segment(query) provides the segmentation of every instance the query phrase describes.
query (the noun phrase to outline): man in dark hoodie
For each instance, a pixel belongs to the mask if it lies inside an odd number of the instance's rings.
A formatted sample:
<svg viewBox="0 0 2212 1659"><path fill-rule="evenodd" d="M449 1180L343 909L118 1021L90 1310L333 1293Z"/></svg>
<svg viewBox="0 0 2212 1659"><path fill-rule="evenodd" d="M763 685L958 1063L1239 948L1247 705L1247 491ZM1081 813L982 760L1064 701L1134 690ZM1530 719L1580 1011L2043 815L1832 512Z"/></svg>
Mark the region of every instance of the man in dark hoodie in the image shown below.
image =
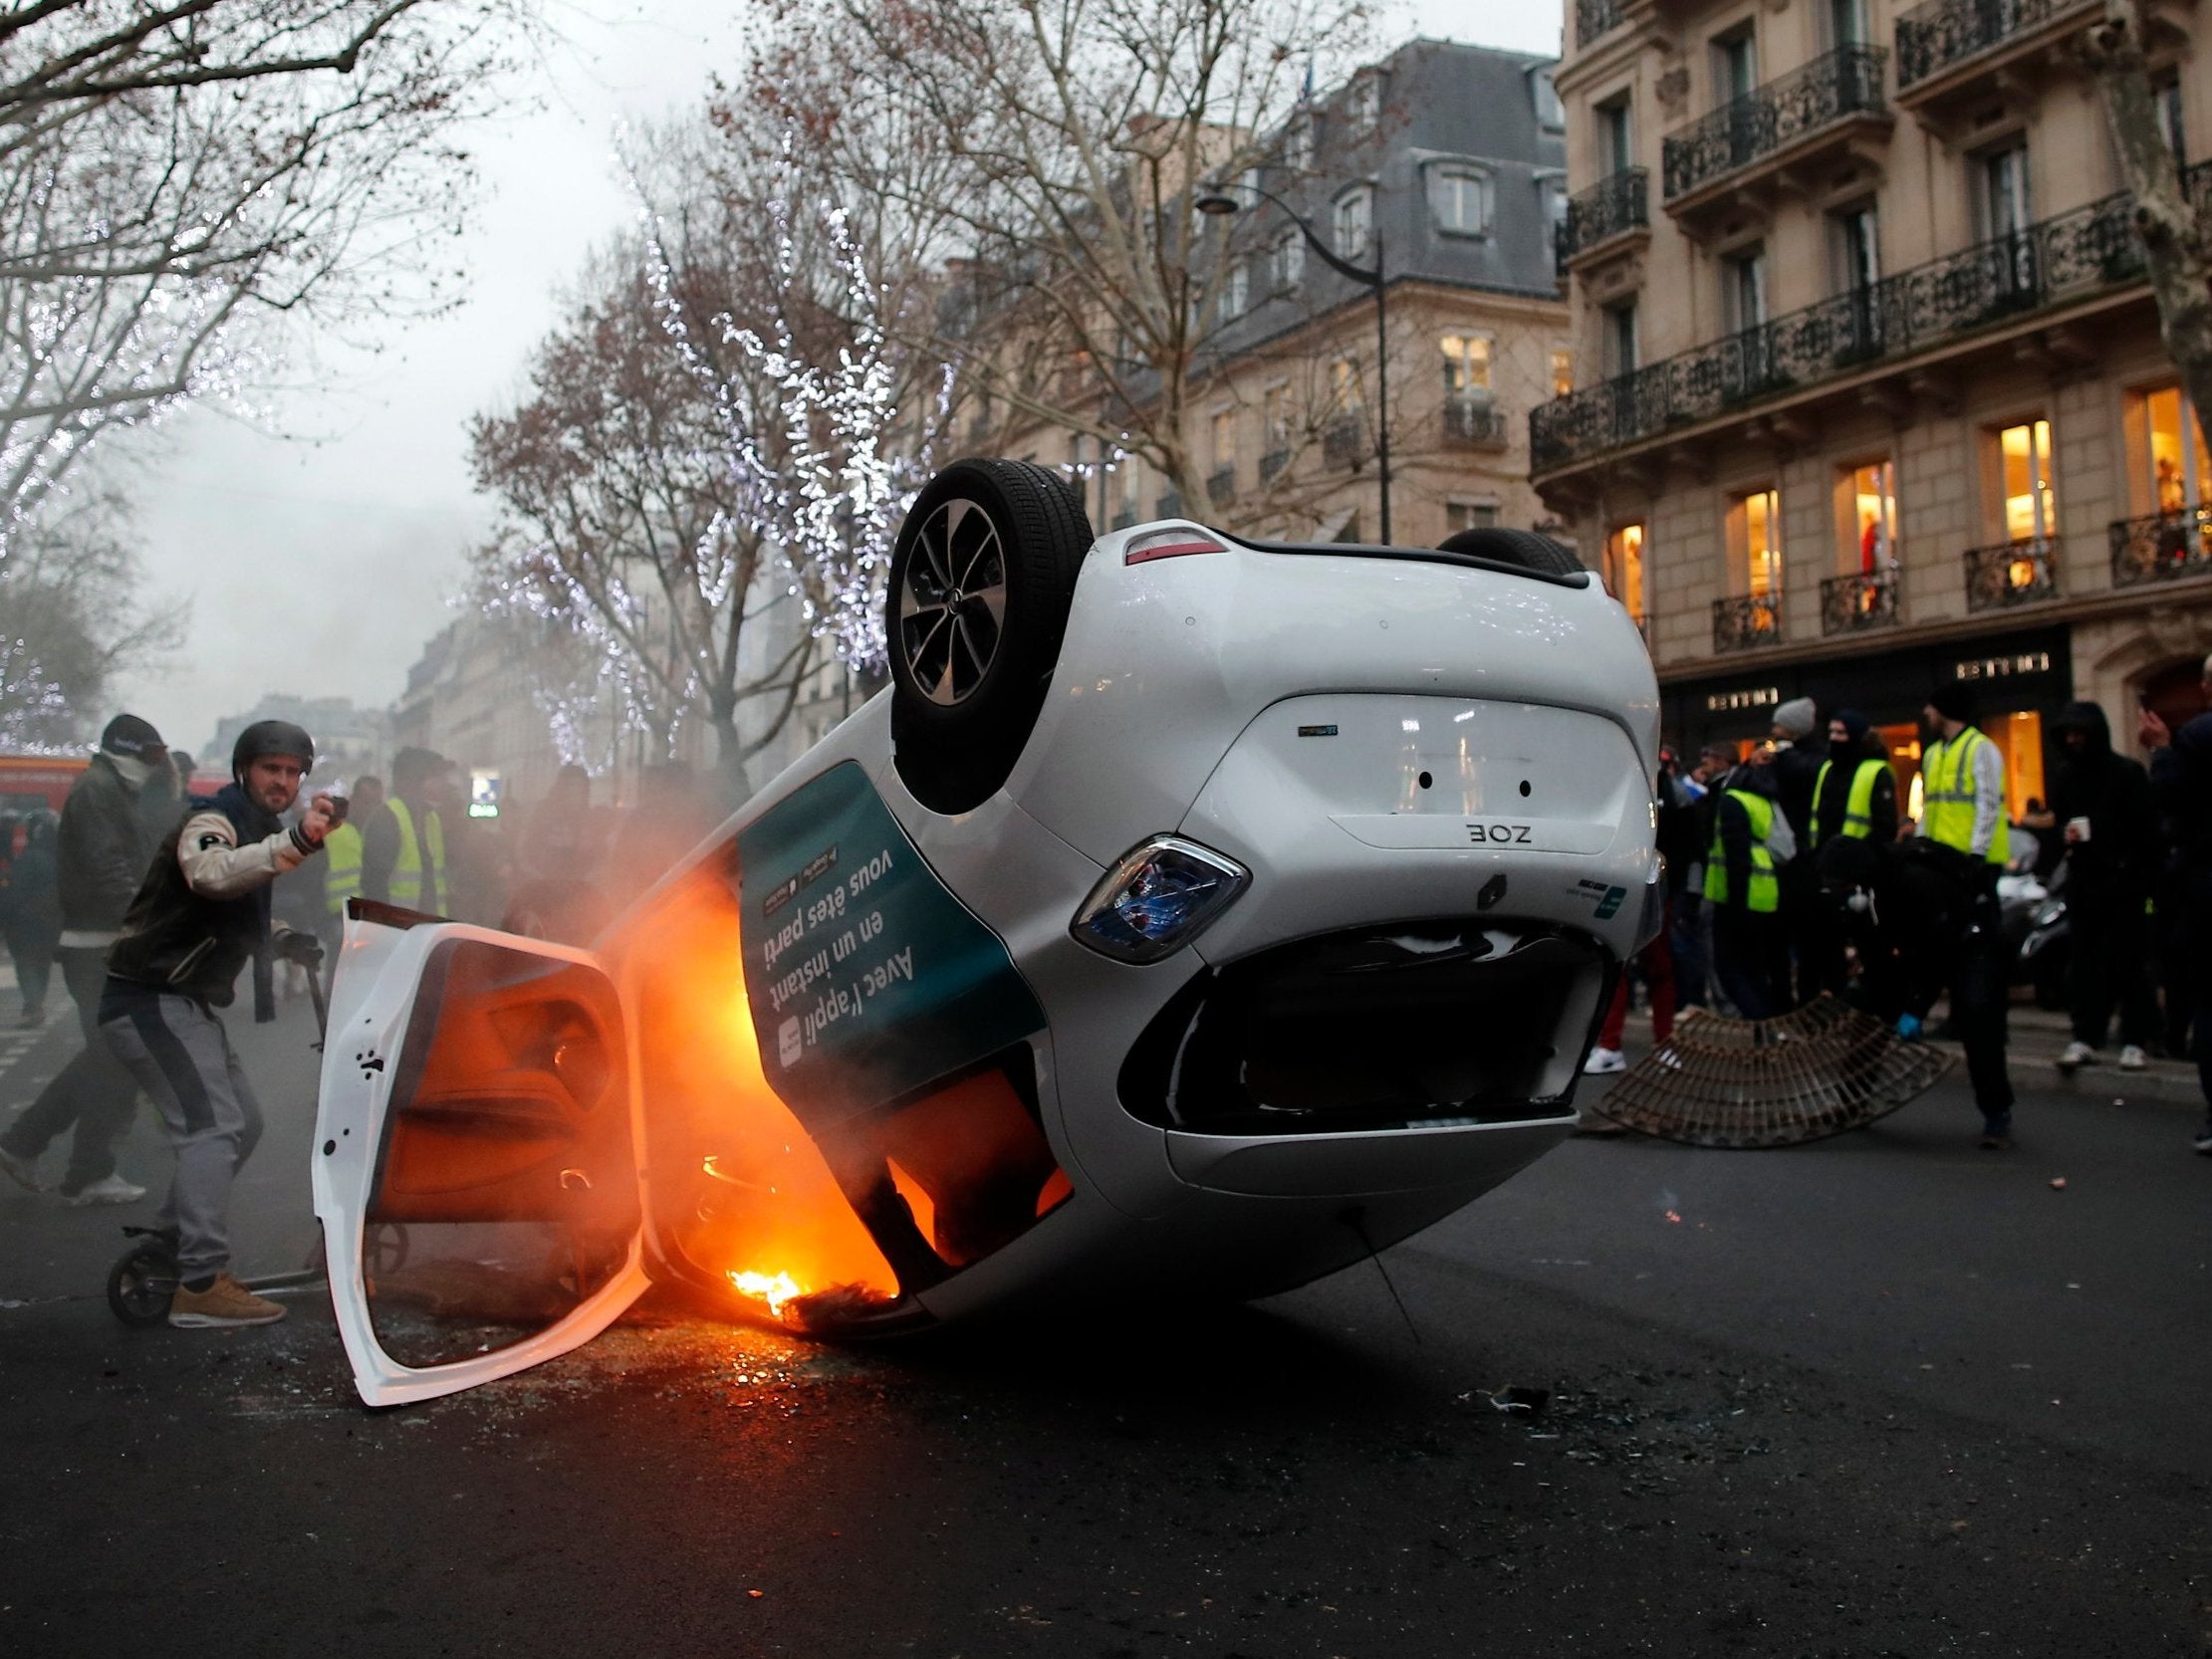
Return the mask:
<svg viewBox="0 0 2212 1659"><path fill-rule="evenodd" d="M2056 1063L2064 1073L2099 1060L2116 1001L2120 1019L2120 1068L2141 1070L2147 1063L2145 1048L2155 1040L2158 1016L2148 970L2150 931L2146 911L2158 863L2157 825L2149 778L2142 764L2113 752L2106 715L2096 703L2080 701L2069 704L2054 724L2062 745L2054 771L2051 808L2065 845L2065 893L2072 941L2068 985L2073 1038Z"/></svg>
<svg viewBox="0 0 2212 1659"><path fill-rule="evenodd" d="M2160 897L2176 903L2184 912L2183 934L2199 951L2212 935L2212 654L2202 664L2202 687L2208 708L2172 733L2159 716L2145 708L2139 721L2139 739L2151 753L2150 776L2156 802L2174 832L2180 892ZM2198 1154L2212 1155L2212 973L2201 966L2193 978L2191 1042L2208 1115L2192 1141Z"/></svg>
<svg viewBox="0 0 2212 1659"><path fill-rule="evenodd" d="M278 816L292 807L315 756L308 733L286 721L262 721L245 728L233 751L233 783L191 811L158 848L111 954L100 1014L102 1032L159 1108L176 1152L176 1173L160 1225L176 1233L179 1281L167 1322L184 1328L274 1323L285 1308L246 1290L229 1272L228 1208L231 1184L262 1132L262 1114L215 1009L229 1005L240 969L271 946L270 886L317 851L335 821L332 800L319 794L297 828L286 830ZM275 951L314 974L322 951L313 934L276 929ZM257 1015L268 989L256 973Z"/></svg>
<svg viewBox="0 0 2212 1659"><path fill-rule="evenodd" d="M98 752L65 801L58 833L57 882L63 918L55 957L78 1012L85 1045L0 1139L0 1171L36 1191L36 1162L53 1138L74 1125L71 1157L59 1190L77 1205L135 1203L146 1191L117 1174L114 1149L135 1106L137 1086L98 1032L98 1008L107 973L106 958L157 842L177 818L174 776L162 738L150 723L126 712L109 722Z"/></svg>

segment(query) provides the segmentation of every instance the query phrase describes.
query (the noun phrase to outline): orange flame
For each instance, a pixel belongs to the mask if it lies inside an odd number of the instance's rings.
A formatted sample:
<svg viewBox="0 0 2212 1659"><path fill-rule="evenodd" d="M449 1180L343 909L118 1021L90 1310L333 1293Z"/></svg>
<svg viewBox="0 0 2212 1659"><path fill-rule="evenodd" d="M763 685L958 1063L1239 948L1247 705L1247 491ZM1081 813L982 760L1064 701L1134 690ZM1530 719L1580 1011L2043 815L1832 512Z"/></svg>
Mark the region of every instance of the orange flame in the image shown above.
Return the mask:
<svg viewBox="0 0 2212 1659"><path fill-rule="evenodd" d="M763 1301L771 1315L782 1320L787 1305L805 1294L801 1286L787 1273L765 1274L732 1270L726 1276L740 1294Z"/></svg>

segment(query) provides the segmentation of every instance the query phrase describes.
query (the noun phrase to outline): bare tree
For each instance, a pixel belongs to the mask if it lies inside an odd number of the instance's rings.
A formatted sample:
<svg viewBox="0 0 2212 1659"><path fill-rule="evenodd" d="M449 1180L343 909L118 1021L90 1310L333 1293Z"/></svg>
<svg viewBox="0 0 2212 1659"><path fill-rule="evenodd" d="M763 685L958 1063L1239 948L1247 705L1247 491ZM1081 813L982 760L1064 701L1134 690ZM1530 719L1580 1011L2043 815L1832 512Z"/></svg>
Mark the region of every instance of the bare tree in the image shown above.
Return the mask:
<svg viewBox="0 0 2212 1659"><path fill-rule="evenodd" d="M0 745L41 750L82 741L91 712L103 707L119 674L145 665L176 645L182 634L182 612L145 599L123 497L111 488L86 493L20 536L11 561L0 567Z"/></svg>
<svg viewBox="0 0 2212 1659"><path fill-rule="evenodd" d="M2107 119L2134 203L2134 224L2144 246L2149 279L2158 306L2164 343L2201 424L2212 422L2212 188L2191 201L2159 104L2152 77L2154 13L2147 0L2106 0L2105 18L2089 32L2087 53L2102 89Z"/></svg>
<svg viewBox="0 0 2212 1659"><path fill-rule="evenodd" d="M473 181L454 129L498 95L500 57L529 0L27 0L0 18L0 551L106 432L151 420L195 396L244 396L269 382L289 324L345 326L437 305L455 274L441 265L435 238L454 227Z"/></svg>
<svg viewBox="0 0 2212 1659"><path fill-rule="evenodd" d="M532 362L530 396L514 412L479 418L471 431L478 484L497 498L503 522L476 560L479 593L498 608L540 615L588 643L596 682L665 756L688 718L715 732L718 765L742 788L745 764L779 735L808 671L834 654L862 666L882 653L876 596L896 526L927 468L927 435L942 413L943 391L917 392L881 321L882 301L840 208L805 198L792 148L769 157L765 173L717 143L720 166L709 166L704 132L690 128L633 143L632 178L646 204L642 229L599 265L584 300ZM796 605L793 625L763 633L770 610ZM740 709L766 709L749 741L740 736Z"/></svg>
<svg viewBox="0 0 2212 1659"><path fill-rule="evenodd" d="M1209 511L1208 470L1193 398L1226 314L1220 296L1233 271L1219 223L1193 212L1194 196L1263 163L1296 168L1275 146L1317 72L1350 62L1370 40L1359 0L842 0L824 16L794 5L757 58L751 97L837 115L822 129L822 152L855 197L898 205L920 223L951 274L942 305L906 319L916 348L957 365L968 395L1019 423L1051 426L1146 460L1174 484L1193 514Z"/></svg>

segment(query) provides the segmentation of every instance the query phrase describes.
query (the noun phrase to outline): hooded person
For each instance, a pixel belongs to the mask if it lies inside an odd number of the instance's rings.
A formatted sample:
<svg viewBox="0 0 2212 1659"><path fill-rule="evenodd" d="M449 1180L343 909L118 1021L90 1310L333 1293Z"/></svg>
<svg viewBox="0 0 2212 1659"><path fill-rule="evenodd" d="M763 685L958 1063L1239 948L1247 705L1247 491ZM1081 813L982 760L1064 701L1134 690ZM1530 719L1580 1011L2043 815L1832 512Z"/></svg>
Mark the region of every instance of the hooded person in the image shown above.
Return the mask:
<svg viewBox="0 0 2212 1659"><path fill-rule="evenodd" d="M98 1010L106 978L106 958L155 848L176 819L176 791L165 743L150 721L123 712L105 727L100 746L64 804L56 841L56 890L62 917L54 958L79 1014L84 1046L0 1138L0 1170L34 1191L41 1190L35 1164L49 1143L65 1130L73 1130L70 1161L59 1187L64 1198L76 1205L132 1203L146 1191L117 1174L115 1149L136 1102L136 1084L98 1034Z"/></svg>
<svg viewBox="0 0 2212 1659"><path fill-rule="evenodd" d="M2147 1065L2146 1049L2155 1042L2159 1019L2149 975L2150 927L2147 912L2159 863L2157 818L2148 774L2141 764L2113 752L2107 718L2095 702L2070 703L2052 724L2058 740L2050 807L2063 841L2070 942L2068 997L2073 1037L2056 1064L2066 1073L2100 1060L2115 1003L2120 1017L2120 1067L2138 1070Z"/></svg>
<svg viewBox="0 0 2212 1659"><path fill-rule="evenodd" d="M155 1101L176 1152L176 1173L159 1226L175 1235L180 1284L167 1319L178 1327L221 1327L275 1322L285 1308L244 1289L230 1273L229 1198L234 1178L260 1137L262 1114L216 1010L230 1005L240 970L275 953L315 973L322 951L314 936L271 924L270 890L276 879L316 854L336 821L333 801L319 794L292 829L282 823L315 759L307 732L286 721L260 721L241 732L232 756L232 782L210 800L196 802L158 849L130 906L111 956L99 1020L111 1047ZM266 997L266 981L256 972L257 1006Z"/></svg>
<svg viewBox="0 0 2212 1659"><path fill-rule="evenodd" d="M1748 763L1735 768L1712 790L1712 833L1705 857L1702 895L1713 916L1713 979L1743 1020L1766 1020L1786 1011L1788 990L1787 939L1780 914L1782 869L1797 852L1787 818L1778 805L1773 767Z"/></svg>

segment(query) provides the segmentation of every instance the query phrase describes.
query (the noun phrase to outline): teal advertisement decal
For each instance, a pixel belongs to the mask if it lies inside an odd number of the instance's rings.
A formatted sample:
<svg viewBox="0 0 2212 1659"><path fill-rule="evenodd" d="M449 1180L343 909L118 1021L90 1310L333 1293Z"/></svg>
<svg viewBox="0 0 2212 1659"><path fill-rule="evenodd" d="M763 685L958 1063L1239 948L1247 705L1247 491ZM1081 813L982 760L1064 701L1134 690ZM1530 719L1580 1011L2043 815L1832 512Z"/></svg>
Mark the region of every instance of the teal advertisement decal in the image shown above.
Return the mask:
<svg viewBox="0 0 2212 1659"><path fill-rule="evenodd" d="M928 867L857 763L844 762L807 784L739 832L742 943L749 1002L767 1080L812 1132L830 1128L998 1051L1044 1028L1044 1014L998 937L962 905Z"/></svg>

